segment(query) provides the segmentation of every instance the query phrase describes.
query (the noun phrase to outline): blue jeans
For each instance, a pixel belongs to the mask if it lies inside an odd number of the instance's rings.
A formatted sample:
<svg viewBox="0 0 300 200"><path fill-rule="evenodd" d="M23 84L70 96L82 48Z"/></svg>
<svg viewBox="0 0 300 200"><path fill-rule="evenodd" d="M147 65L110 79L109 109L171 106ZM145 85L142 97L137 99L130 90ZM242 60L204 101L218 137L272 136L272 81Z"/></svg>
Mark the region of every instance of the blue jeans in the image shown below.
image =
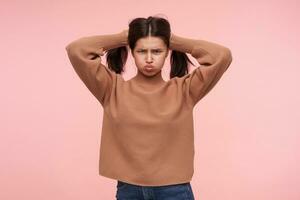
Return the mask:
<svg viewBox="0 0 300 200"><path fill-rule="evenodd" d="M145 186L135 185L123 182L118 180L117 183L117 191L116 196L117 200L194 200L194 196L190 182L172 185L160 186Z"/></svg>

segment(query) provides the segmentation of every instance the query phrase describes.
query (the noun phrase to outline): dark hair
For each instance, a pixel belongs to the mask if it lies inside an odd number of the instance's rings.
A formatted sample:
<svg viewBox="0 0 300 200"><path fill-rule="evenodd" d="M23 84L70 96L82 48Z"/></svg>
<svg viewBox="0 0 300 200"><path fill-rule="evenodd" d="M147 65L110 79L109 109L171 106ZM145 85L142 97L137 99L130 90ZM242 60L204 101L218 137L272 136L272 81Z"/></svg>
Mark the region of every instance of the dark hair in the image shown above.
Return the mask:
<svg viewBox="0 0 300 200"><path fill-rule="evenodd" d="M159 17L149 16L148 18L141 18L141 17L133 19L129 24L128 35L128 45L132 51L135 46L138 39L145 37L149 35L158 37L162 39L169 49L169 42L171 34L170 24L165 18ZM117 73L121 74L124 70L123 68L126 62L128 55L128 51L125 45L117 48L108 50L106 56L106 61L109 68ZM187 55L183 52L172 50L170 61L171 68L170 73L170 79L174 77L181 77L188 73L188 62L194 65L190 60Z"/></svg>

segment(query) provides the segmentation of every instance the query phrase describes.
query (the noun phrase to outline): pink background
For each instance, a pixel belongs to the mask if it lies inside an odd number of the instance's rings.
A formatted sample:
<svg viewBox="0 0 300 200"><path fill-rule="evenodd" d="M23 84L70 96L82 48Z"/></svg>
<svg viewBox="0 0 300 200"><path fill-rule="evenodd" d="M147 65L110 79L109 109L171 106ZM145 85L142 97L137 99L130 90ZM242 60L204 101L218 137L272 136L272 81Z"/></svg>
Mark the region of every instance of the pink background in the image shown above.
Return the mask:
<svg viewBox="0 0 300 200"><path fill-rule="evenodd" d="M87 35L116 33L127 28L130 19L162 13L167 16L171 24L172 31L178 35L217 42L232 49L233 61L230 67L212 91L198 103L194 110L195 122L195 172L191 182L196 200L300 200L300 163L299 92L300 55L300 43L299 0L265 1L211 1L187 0L176 3L170 0L135 1L105 1L101 0L53 1L1 1L0 15L1 25L1 90L0 199L11 200L23 199L40 200L56 199L69 200L115 199L116 181L98 175L98 161L103 109L97 101L82 83L70 64L64 47L74 39ZM130 56L126 67L127 71L123 78L128 79L135 75L135 67ZM169 68L169 59L167 59L163 74L166 79Z"/></svg>

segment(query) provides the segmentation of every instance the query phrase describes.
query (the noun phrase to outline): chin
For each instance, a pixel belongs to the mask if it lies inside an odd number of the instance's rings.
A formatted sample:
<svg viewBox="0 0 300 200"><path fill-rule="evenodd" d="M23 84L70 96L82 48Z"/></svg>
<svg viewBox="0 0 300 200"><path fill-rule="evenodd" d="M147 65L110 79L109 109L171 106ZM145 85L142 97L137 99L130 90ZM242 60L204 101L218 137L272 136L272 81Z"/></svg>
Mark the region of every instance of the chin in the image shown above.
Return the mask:
<svg viewBox="0 0 300 200"><path fill-rule="evenodd" d="M150 76L149 77L159 74L157 73L160 73L161 70L154 70L150 72L148 71L142 73L146 76Z"/></svg>

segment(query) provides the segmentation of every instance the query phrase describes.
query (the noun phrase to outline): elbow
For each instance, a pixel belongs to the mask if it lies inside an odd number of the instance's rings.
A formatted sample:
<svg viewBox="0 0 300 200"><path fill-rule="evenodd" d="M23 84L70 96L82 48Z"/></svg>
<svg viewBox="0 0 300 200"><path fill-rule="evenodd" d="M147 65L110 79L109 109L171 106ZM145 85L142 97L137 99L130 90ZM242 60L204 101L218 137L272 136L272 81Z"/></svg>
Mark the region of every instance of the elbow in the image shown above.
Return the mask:
<svg viewBox="0 0 300 200"><path fill-rule="evenodd" d="M71 42L70 45L69 43L66 47L65 45L65 49L70 60L76 55L76 50Z"/></svg>
<svg viewBox="0 0 300 200"><path fill-rule="evenodd" d="M77 40L75 41L74 41L65 46L65 50L66 50L68 55L70 59L74 59L72 58L77 57L81 54L81 47L82 47L80 43L81 42Z"/></svg>
<svg viewBox="0 0 300 200"><path fill-rule="evenodd" d="M65 49L69 55L72 51L73 52L74 47L73 43L74 42L70 43L69 44L65 46Z"/></svg>
<svg viewBox="0 0 300 200"><path fill-rule="evenodd" d="M78 46L76 42L73 42L69 43L69 44L65 46L65 49L70 60L72 60L79 56L79 51L80 53Z"/></svg>
<svg viewBox="0 0 300 200"><path fill-rule="evenodd" d="M65 50L68 52L72 52L77 50L75 49L77 49L81 46L80 44L82 40L82 38L78 38L80 39L77 39L71 42L65 46Z"/></svg>
<svg viewBox="0 0 300 200"><path fill-rule="evenodd" d="M224 49L223 56L224 54L223 58L226 62L228 66L231 64L232 60L232 53L230 49L226 47Z"/></svg>
<svg viewBox="0 0 300 200"><path fill-rule="evenodd" d="M70 50L70 45L69 43L66 47L65 45L65 49L68 53Z"/></svg>
<svg viewBox="0 0 300 200"><path fill-rule="evenodd" d="M232 59L232 53L230 49L226 47L224 49L224 53L226 57Z"/></svg>
<svg viewBox="0 0 300 200"><path fill-rule="evenodd" d="M232 54L230 49L226 47L223 47L221 52L220 61L221 71L225 72L228 68L230 65L232 61Z"/></svg>
<svg viewBox="0 0 300 200"><path fill-rule="evenodd" d="M69 44L65 46L65 49L68 53L73 52L74 52L74 49L75 51L77 47L76 42L73 42L69 43Z"/></svg>

